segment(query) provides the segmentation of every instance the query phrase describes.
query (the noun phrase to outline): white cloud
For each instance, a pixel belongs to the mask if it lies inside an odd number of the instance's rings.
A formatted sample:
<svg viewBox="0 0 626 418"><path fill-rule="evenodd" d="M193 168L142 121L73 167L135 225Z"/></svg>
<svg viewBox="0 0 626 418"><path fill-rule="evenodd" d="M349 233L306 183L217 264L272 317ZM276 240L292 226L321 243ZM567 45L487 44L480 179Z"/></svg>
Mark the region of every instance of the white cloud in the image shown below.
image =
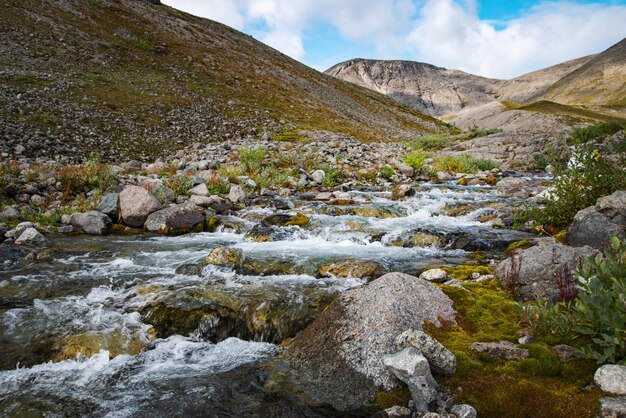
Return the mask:
<svg viewBox="0 0 626 418"><path fill-rule="evenodd" d="M213 19L250 33L262 41L294 58L307 62L324 62L325 57L307 55L306 40L320 22L333 27L342 39L337 39L337 44L356 42L386 58L412 59L492 77L507 78L601 50L625 36L626 7L558 1L548 1L531 9L523 16L514 20L493 22L481 20L478 16L477 0L197 0L163 0L168 4L194 14ZM328 55L338 55L336 49ZM343 59L354 58L346 55Z"/></svg>
<svg viewBox="0 0 626 418"><path fill-rule="evenodd" d="M451 0L426 0L415 28L407 38L407 48L422 60L446 67L455 68L486 76L506 78L515 76L527 71L547 66L595 52L625 36L623 23L626 19L626 7L613 6L587 5L565 2L547 2L533 8L526 16L506 22L503 29L497 30L492 24L480 20L472 6L464 6Z"/></svg>

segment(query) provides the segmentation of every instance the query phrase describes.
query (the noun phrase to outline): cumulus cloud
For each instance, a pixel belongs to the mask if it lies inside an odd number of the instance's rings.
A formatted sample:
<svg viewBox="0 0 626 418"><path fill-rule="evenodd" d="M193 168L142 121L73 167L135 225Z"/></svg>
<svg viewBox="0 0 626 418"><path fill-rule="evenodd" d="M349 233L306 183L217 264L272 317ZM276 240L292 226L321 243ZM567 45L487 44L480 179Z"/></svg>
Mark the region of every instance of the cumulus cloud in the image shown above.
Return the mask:
<svg viewBox="0 0 626 418"><path fill-rule="evenodd" d="M626 35L623 24L626 20L626 6L610 6L595 4L582 4L570 1L547 1L527 10L523 16L508 21L492 22L479 19L477 0L192 0L163 0L168 4L197 15L213 19L250 33L262 41L296 59L309 63L324 61L323 57L307 55L307 38L322 24L331 26L339 38L336 43L343 45L353 42L368 46L368 51L375 51L378 57L416 60L450 68L455 68L490 77L507 78L601 50L618 41ZM354 58L346 55L343 59Z"/></svg>

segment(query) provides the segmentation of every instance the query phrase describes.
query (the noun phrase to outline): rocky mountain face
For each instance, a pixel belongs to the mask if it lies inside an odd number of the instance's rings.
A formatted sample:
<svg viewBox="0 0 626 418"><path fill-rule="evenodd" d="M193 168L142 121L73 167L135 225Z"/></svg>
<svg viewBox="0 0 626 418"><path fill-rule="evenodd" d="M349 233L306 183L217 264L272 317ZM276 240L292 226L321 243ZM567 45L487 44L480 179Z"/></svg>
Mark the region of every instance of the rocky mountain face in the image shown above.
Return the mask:
<svg viewBox="0 0 626 418"><path fill-rule="evenodd" d="M507 110L515 109L538 111L546 110L537 106L533 109L522 109L523 105L546 101L566 106L586 105L601 115L586 115L591 119L602 119L601 114L611 118L624 117L624 98L626 94L626 39L601 53L573 60L508 80L490 79L455 70L451 70L417 62L403 61L382 61L357 59L338 64L325 72L330 75L387 95L401 102L433 116L447 116L451 120L497 101L513 102L504 104ZM578 113L577 117L584 116L572 109L555 112L553 107L542 113L552 114Z"/></svg>
<svg viewBox="0 0 626 418"><path fill-rule="evenodd" d="M145 161L170 154L192 143L251 137L286 139L299 130L333 132L365 140L385 138L401 140L447 128L442 123L384 96L314 71L248 36L218 23L189 15L154 1L136 0L62 0L51 2L28 0L5 0L0 5L0 154L3 158L22 156L80 160L95 152L109 160L138 159Z"/></svg>

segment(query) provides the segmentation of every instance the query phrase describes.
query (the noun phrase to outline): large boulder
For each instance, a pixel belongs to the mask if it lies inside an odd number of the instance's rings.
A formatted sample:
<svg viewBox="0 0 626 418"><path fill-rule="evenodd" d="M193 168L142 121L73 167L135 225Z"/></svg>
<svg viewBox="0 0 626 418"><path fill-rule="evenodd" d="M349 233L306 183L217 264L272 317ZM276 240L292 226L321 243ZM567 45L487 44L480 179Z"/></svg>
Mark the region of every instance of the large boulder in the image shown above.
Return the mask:
<svg viewBox="0 0 626 418"><path fill-rule="evenodd" d="M536 246L526 249L516 250L510 257L499 263L495 270L495 274L507 289L515 292L517 298L523 300L531 300L538 296L546 297L552 300L557 300L569 298L574 294L576 285L573 271L584 263L584 258L601 255L599 251L590 247L572 247L564 245L552 238L543 238L538 240Z"/></svg>
<svg viewBox="0 0 626 418"><path fill-rule="evenodd" d="M403 385L383 363L383 356L397 352L395 338L408 329L421 329L424 322L429 321L437 326L441 325L440 320L455 321L455 314L451 300L436 286L424 280L402 273L389 273L360 288L348 291L338 296L316 320L299 334L277 362L266 386L269 390L291 390L299 394L305 402L315 405L329 405L340 411L348 411L374 405L377 392L391 390Z"/></svg>
<svg viewBox="0 0 626 418"><path fill-rule="evenodd" d="M149 215L145 223L145 229L151 232L155 232L163 234L174 235L182 234L192 232L201 232L204 228L205 216L204 209L189 202L184 204L172 206L155 212Z"/></svg>
<svg viewBox="0 0 626 418"><path fill-rule="evenodd" d="M616 236L621 240L626 239L626 191L617 191L611 195L598 199L595 205L584 209L577 213L567 230L567 241L570 246L581 247L586 245L601 250L607 249L610 245L610 240L612 236Z"/></svg>
<svg viewBox="0 0 626 418"><path fill-rule="evenodd" d="M149 215L163 208L158 200L142 187L136 186L128 186L119 194L120 206L120 213L123 223L129 226L139 228L143 226Z"/></svg>
<svg viewBox="0 0 626 418"><path fill-rule="evenodd" d="M76 213L72 214L69 220L70 224L76 228L82 230L86 233L92 235L103 235L108 233L112 225L112 221L106 214L96 211L90 211L83 213Z"/></svg>

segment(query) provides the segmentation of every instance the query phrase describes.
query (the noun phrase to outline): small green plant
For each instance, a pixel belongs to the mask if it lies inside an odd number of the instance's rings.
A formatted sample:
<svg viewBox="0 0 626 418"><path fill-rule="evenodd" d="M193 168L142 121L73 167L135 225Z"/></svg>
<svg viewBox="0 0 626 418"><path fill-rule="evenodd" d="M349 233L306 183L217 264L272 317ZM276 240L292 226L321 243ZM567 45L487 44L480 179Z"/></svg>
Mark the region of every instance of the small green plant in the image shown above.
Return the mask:
<svg viewBox="0 0 626 418"><path fill-rule="evenodd" d="M172 189L177 196L190 196L190 191L193 187L193 180L189 177L183 175L179 176L174 176L166 179L165 184L171 189Z"/></svg>
<svg viewBox="0 0 626 418"><path fill-rule="evenodd" d="M407 145L414 149L421 149L431 151L435 151L440 150L444 148L448 145L449 141L448 137L444 135L429 135L431 136L426 136L415 139L407 143Z"/></svg>
<svg viewBox="0 0 626 418"><path fill-rule="evenodd" d="M539 334L560 337L571 342L578 347L580 357L595 360L598 364L619 362L626 365L626 292L626 241L620 242L616 236L611 239L611 247L605 251L604 258L600 257L588 258L582 267L575 272L578 282L578 294L574 300L552 304L541 300L535 305L530 305L525 308L527 318L529 323Z"/></svg>
<svg viewBox="0 0 626 418"><path fill-rule="evenodd" d="M616 191L626 189L626 172L620 166L616 166L611 160L602 156L597 150L593 149L592 144L577 146L573 153L571 162L555 165L555 180L552 191L544 209L534 205L526 205L514 214L514 223L519 226L528 222L533 226L542 225L549 225L560 227L567 225L581 209L594 205L598 198L609 195ZM620 164L624 165L624 156Z"/></svg>
<svg viewBox="0 0 626 418"><path fill-rule="evenodd" d="M230 187L230 182L225 178L220 177L218 174L214 173L207 178L207 187L211 195L224 195L229 193Z"/></svg>
<svg viewBox="0 0 626 418"><path fill-rule="evenodd" d="M502 132L502 129L497 128L487 129L480 128L476 126L473 126L468 132L468 136L467 134L468 139L472 139L486 136Z"/></svg>
<svg viewBox="0 0 626 418"><path fill-rule="evenodd" d="M498 168L498 164L488 159L480 159L474 158L469 155L447 155L436 159L435 166L438 171L452 172L473 173L481 171L489 171L495 168Z"/></svg>
<svg viewBox="0 0 626 418"><path fill-rule="evenodd" d="M404 163L416 170L420 170L424 166L427 155L424 151L420 149L416 149L407 155L404 159Z"/></svg>
<svg viewBox="0 0 626 418"><path fill-rule="evenodd" d="M36 211L26 210L21 211L22 218L27 221L39 224L41 227L52 226L59 226L61 219L60 215L56 212L52 211L44 211L40 209Z"/></svg>
<svg viewBox="0 0 626 418"><path fill-rule="evenodd" d="M97 157L92 157L92 159L86 163L81 165L69 165L61 167L58 171L59 180L65 188L65 197L69 198L83 192L91 190L98 190L102 192L110 190L114 187L117 181L114 175L112 174L110 165L101 163Z"/></svg>
<svg viewBox="0 0 626 418"><path fill-rule="evenodd" d="M393 168L389 166L383 166L380 170L378 174L378 176L386 180L390 180L393 176L395 172Z"/></svg>
<svg viewBox="0 0 626 418"><path fill-rule="evenodd" d="M586 143L590 141L612 135L626 128L625 125L617 122L607 122L585 127L575 129L567 141L568 145L577 145Z"/></svg>
<svg viewBox="0 0 626 418"><path fill-rule="evenodd" d="M23 86L35 84L36 80L35 76L31 74L25 74L23 75L17 75L12 77L12 80L16 83L20 85L25 85Z"/></svg>
<svg viewBox="0 0 626 418"><path fill-rule="evenodd" d="M244 170L242 166L226 164L219 167L217 174L221 179L225 179L232 183L237 183L237 177L244 175Z"/></svg>
<svg viewBox="0 0 626 418"><path fill-rule="evenodd" d="M257 173L260 171L267 156L267 151L260 145L254 148L250 148L244 147L239 150L239 157L240 161L243 165L244 169L248 174Z"/></svg>

